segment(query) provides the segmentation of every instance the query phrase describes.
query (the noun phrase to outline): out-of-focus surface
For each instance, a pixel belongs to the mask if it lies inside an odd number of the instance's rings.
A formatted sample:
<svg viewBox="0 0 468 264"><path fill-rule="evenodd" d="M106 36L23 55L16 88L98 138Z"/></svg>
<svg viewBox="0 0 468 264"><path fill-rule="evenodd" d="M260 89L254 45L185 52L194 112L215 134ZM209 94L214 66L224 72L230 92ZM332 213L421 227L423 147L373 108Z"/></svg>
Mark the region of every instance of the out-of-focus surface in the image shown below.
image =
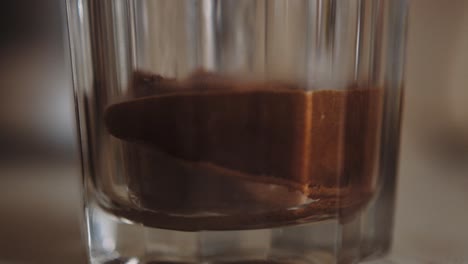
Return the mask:
<svg viewBox="0 0 468 264"><path fill-rule="evenodd" d="M0 263L85 263L84 243L80 235L81 206L79 189L80 177L72 98L71 79L64 40L63 1L57 0L34 1L30 0L6 1L0 10L0 146ZM468 102L468 33L468 0L412 0L409 35L406 93L394 251L398 263L410 263L416 259L433 263L468 263L468 209Z"/></svg>
<svg viewBox="0 0 468 264"><path fill-rule="evenodd" d="M424 260L433 263L468 263L468 204L468 38L468 1L464 0L441 1L437 0L413 0L410 15L410 24L408 38L406 92L402 144L400 162L400 172L394 250L396 255Z"/></svg>
<svg viewBox="0 0 468 264"><path fill-rule="evenodd" d="M57 0L17 0L4 2L0 11L0 263L86 263L84 244L81 239L80 222L81 211L79 185L80 181L79 165L73 114L71 78L64 41L65 25L63 18L65 1Z"/></svg>

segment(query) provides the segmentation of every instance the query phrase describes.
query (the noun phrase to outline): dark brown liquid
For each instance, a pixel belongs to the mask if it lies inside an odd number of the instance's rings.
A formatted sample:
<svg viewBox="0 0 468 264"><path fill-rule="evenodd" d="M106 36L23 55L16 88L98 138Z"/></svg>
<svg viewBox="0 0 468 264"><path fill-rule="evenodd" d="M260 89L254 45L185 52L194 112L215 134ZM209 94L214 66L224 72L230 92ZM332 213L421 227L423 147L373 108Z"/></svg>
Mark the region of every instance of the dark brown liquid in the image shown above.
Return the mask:
<svg viewBox="0 0 468 264"><path fill-rule="evenodd" d="M371 198L380 117L381 89L357 88L342 91L330 90L307 92L292 84L274 82L252 83L242 82L206 73L198 73L186 80L179 81L138 73L132 91L134 99L110 105L105 111L105 123L110 134L121 140L125 148L125 166L129 190L135 206L131 208L112 209L114 213L150 226L180 230L215 230L261 228L351 215L358 211Z"/></svg>

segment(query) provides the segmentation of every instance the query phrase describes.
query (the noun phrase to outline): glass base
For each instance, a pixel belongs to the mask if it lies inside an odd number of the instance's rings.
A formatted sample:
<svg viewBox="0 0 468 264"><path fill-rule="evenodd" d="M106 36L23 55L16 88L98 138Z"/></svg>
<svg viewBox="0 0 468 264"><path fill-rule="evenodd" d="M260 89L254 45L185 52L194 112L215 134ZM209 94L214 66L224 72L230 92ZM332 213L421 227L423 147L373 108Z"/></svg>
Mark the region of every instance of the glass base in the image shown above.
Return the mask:
<svg viewBox="0 0 468 264"><path fill-rule="evenodd" d="M88 225L88 236L90 260L91 264L118 263L132 264L155 263L278 263L319 264L340 264L357 263L367 256L377 257L384 254L387 250L375 244L370 248L360 233L361 216L344 223L335 220L329 220L294 226L287 226L279 228L232 231L211 231L185 232L146 227L115 216L100 209L94 202L86 209Z"/></svg>

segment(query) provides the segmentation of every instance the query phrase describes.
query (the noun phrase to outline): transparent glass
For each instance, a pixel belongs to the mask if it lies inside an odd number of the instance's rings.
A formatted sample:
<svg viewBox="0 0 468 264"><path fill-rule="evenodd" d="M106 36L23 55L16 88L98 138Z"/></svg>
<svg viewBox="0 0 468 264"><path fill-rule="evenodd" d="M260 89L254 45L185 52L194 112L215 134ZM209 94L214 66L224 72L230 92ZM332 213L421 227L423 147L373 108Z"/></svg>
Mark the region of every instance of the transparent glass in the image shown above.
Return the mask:
<svg viewBox="0 0 468 264"><path fill-rule="evenodd" d="M67 0L68 20L77 115L82 151L83 185L87 238L91 263L351 263L381 256L388 251L391 240L399 134L407 2L403 0Z"/></svg>

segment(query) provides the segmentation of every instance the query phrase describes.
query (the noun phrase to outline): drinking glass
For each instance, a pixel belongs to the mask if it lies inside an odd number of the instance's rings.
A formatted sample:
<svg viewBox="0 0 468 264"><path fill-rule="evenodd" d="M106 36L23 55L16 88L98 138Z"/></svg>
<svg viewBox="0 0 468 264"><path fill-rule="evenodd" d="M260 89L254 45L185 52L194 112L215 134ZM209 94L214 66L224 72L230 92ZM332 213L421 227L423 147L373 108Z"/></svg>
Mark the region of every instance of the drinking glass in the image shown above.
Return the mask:
<svg viewBox="0 0 468 264"><path fill-rule="evenodd" d="M66 0L76 108L81 147L85 228L90 263L352 263L383 256L389 249L392 231L402 96L407 0Z"/></svg>

